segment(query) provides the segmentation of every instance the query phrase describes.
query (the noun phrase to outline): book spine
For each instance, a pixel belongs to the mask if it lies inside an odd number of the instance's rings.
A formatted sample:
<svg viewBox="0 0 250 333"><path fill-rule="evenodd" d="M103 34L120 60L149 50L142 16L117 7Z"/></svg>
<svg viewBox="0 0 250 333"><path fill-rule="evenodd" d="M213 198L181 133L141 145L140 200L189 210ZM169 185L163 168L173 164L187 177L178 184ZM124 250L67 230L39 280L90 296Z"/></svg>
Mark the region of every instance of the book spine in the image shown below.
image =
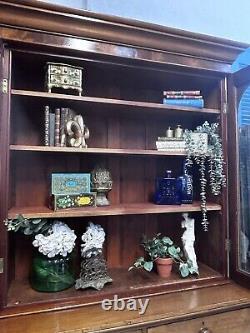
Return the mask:
<svg viewBox="0 0 250 333"><path fill-rule="evenodd" d="M199 95L196 96L194 95L195 96L189 95L165 95L165 98L168 99L202 99L202 96L201 95L197 96Z"/></svg>
<svg viewBox="0 0 250 333"><path fill-rule="evenodd" d="M173 153L184 153L187 151L183 148L157 148L157 151L165 151Z"/></svg>
<svg viewBox="0 0 250 333"><path fill-rule="evenodd" d="M60 108L56 108L55 111L55 139L54 141L56 147L60 146Z"/></svg>
<svg viewBox="0 0 250 333"><path fill-rule="evenodd" d="M170 137L172 138L166 137L158 137L157 140L160 141L168 141L173 142L171 141L178 142L183 141L183 140L182 136L181 138Z"/></svg>
<svg viewBox="0 0 250 333"><path fill-rule="evenodd" d="M49 118L49 144L50 146L54 146L55 142L55 114L51 112L50 111Z"/></svg>
<svg viewBox="0 0 250 333"><path fill-rule="evenodd" d="M185 141L181 141L177 142L171 141L170 142L166 141L156 141L156 145L157 149L164 149L162 148L169 149L185 149L186 145L185 146Z"/></svg>
<svg viewBox="0 0 250 333"><path fill-rule="evenodd" d="M60 125L60 145L61 147L66 146L65 137L64 139L65 133L65 129L66 121L68 114L68 109L66 108L61 108L61 112Z"/></svg>
<svg viewBox="0 0 250 333"><path fill-rule="evenodd" d="M191 95L191 96L195 95L199 95L201 94L200 90L187 90L185 91L163 91L163 95Z"/></svg>
<svg viewBox="0 0 250 333"><path fill-rule="evenodd" d="M203 108L204 106L204 100L202 99L185 99L181 100L177 99L168 99L164 98L163 100L163 104L173 105L180 106L185 106L190 107Z"/></svg>
<svg viewBox="0 0 250 333"><path fill-rule="evenodd" d="M45 106L44 110L44 114L45 128L45 133L44 142L45 146L49 146L49 127L50 119L49 115L50 113L49 106Z"/></svg>

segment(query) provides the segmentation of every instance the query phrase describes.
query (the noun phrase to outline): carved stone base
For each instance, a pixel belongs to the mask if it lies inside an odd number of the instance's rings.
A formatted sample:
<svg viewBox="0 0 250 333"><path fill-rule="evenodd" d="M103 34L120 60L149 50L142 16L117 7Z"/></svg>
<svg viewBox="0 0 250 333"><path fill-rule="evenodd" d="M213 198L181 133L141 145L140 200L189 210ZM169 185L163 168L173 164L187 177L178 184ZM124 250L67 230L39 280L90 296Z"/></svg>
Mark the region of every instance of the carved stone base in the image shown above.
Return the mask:
<svg viewBox="0 0 250 333"><path fill-rule="evenodd" d="M95 288L93 289L101 290L104 286L107 282L108 283L112 282L112 279L108 276L106 263L102 255L103 254L98 254L98 255L88 258L82 260L81 265L81 269L80 278L76 280L75 288L78 289Z"/></svg>

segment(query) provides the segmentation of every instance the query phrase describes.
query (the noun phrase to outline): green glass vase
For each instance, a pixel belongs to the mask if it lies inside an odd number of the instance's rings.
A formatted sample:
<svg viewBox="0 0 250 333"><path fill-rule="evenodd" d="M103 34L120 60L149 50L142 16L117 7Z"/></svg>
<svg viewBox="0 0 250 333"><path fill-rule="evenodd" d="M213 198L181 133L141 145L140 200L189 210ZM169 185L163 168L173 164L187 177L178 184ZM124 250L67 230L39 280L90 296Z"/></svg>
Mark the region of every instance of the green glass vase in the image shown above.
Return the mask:
<svg viewBox="0 0 250 333"><path fill-rule="evenodd" d="M59 291L64 290L71 287L75 282L72 259L72 255L66 256L68 257L57 256L53 258L49 258L39 253L35 253L33 257L31 273L31 284L32 288L38 291L45 292L55 292Z"/></svg>

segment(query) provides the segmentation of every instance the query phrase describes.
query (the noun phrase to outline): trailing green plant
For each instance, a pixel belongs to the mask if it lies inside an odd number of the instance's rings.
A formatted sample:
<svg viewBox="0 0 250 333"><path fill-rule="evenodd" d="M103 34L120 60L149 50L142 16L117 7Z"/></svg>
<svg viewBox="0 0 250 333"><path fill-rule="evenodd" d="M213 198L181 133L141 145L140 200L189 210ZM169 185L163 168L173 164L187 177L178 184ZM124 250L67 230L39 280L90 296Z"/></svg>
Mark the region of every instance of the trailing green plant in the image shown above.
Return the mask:
<svg viewBox="0 0 250 333"><path fill-rule="evenodd" d="M186 159L185 164L187 168L193 165L195 162L198 166L200 174L200 198L201 202L202 224L204 231L208 231L208 227L209 223L207 216L207 182L206 173L209 177L209 184L211 189L211 193L216 196L221 193L222 187L226 186L226 177L223 168L224 162L222 145L220 135L219 137L218 131L219 123L212 123L211 125L206 121L202 126L198 126L195 131L187 130L184 131L184 137L186 145L187 156ZM206 151L198 145L202 143L192 138L192 133L206 133L208 138L208 146ZM206 170L206 165L208 165L208 170Z"/></svg>
<svg viewBox="0 0 250 333"><path fill-rule="evenodd" d="M40 233L44 234L51 228L52 222L47 220L48 219L35 218L37 219L31 218L29 219L22 216L23 215L18 215L17 218L13 219L8 219L4 221L5 225L7 226L7 230L17 232L17 231L21 232L26 235L32 235Z"/></svg>
<svg viewBox="0 0 250 333"><path fill-rule="evenodd" d="M146 258L140 256L129 269L130 270L134 268L142 268L149 272L153 270L154 261L158 258L172 258L175 263L179 265L179 271L182 277L186 277L191 274L199 274L192 266L192 262L184 260L180 247L176 246L170 238L163 236L162 238L159 232L156 236L151 239L147 239L144 235L141 243L147 256Z"/></svg>

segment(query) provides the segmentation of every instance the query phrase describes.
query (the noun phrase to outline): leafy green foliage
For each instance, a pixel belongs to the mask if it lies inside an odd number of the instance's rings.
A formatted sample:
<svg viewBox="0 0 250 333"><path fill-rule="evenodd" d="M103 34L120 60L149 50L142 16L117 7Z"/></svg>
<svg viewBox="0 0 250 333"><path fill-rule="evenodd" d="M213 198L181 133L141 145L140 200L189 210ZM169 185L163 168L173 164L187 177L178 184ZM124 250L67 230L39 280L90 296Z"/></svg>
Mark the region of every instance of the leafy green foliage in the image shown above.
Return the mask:
<svg viewBox="0 0 250 333"><path fill-rule="evenodd" d="M186 277L190 274L197 274L199 273L192 268L192 263L184 261L182 252L180 247L175 246L173 242L170 238L165 236L161 237L160 233L151 239L148 239L144 236L141 244L143 247L147 255L147 258L139 257L129 269L130 271L134 268L142 268L149 272L152 271L154 261L158 258L172 258L175 263L179 264L179 270L182 277Z"/></svg>
<svg viewBox="0 0 250 333"><path fill-rule="evenodd" d="M49 230L51 226L51 222L50 222L46 219L28 219L22 216L23 215L19 215L16 217L18 218L5 220L4 222L7 227L8 231L12 231L17 232L19 231L26 235L31 235L41 233L45 233Z"/></svg>
<svg viewBox="0 0 250 333"><path fill-rule="evenodd" d="M206 174L206 165L209 165L207 171L209 180L209 184L211 189L212 194L217 195L221 194L221 189L226 186L226 177L223 168L224 162L222 145L220 135L219 137L218 131L219 123L214 123L210 124L206 121L202 126L198 126L194 131L185 130L184 135L186 145L187 155L186 161L185 165L188 167L194 164L193 162L197 164L199 168L200 176L200 197L201 201L202 223L204 231L207 231L209 222L207 216L207 210L206 203L207 205L206 192L207 179ZM192 133L206 133L208 136L208 152L200 151L197 147L197 142L192 141ZM208 163L206 164L206 160Z"/></svg>

